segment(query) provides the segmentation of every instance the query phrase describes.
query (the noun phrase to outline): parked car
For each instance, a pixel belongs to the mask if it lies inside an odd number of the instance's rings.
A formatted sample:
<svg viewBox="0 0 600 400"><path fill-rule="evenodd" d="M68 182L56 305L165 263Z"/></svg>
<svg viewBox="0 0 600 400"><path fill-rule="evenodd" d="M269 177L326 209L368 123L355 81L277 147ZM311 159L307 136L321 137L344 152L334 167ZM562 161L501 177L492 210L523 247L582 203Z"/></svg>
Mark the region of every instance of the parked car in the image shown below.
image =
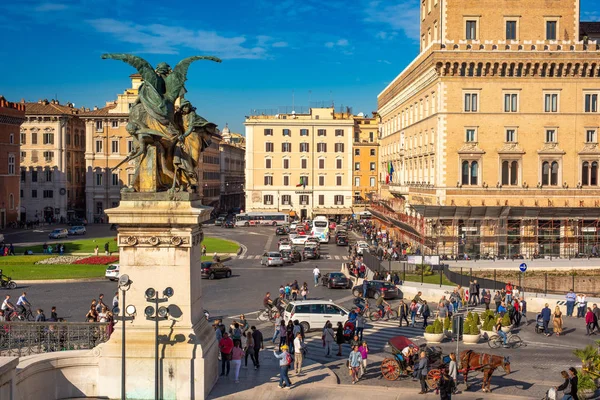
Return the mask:
<svg viewBox="0 0 600 400"><path fill-rule="evenodd" d="M227 278L231 277L232 273L231 268L227 266L220 262L213 262L207 261L201 263L201 278L206 278L211 280L215 278Z"/></svg>
<svg viewBox="0 0 600 400"><path fill-rule="evenodd" d="M265 252L262 257L261 260L261 265L270 266L284 265L283 264L283 260L280 252Z"/></svg>
<svg viewBox="0 0 600 400"><path fill-rule="evenodd" d="M340 235L336 237L336 244L339 246L347 246L349 245L349 241L348 236L342 235Z"/></svg>
<svg viewBox="0 0 600 400"><path fill-rule="evenodd" d="M289 242L283 242L279 245L278 249L280 253L281 251L285 250L291 250L292 248L292 244Z"/></svg>
<svg viewBox="0 0 600 400"><path fill-rule="evenodd" d="M292 243L296 245L304 245L308 238L308 236L304 235L298 235L292 239Z"/></svg>
<svg viewBox="0 0 600 400"><path fill-rule="evenodd" d="M289 234L290 230L287 226L278 226L275 231L275 234L279 236Z"/></svg>
<svg viewBox="0 0 600 400"><path fill-rule="evenodd" d="M307 238L305 245L307 243L313 243L319 246L320 246L320 243L319 238L312 236Z"/></svg>
<svg viewBox="0 0 600 400"><path fill-rule="evenodd" d="M327 286L329 288L339 288L350 289L352 286L352 281L346 277L346 275L340 272L334 272L328 273L322 276L321 280L323 286Z"/></svg>
<svg viewBox="0 0 600 400"><path fill-rule="evenodd" d="M394 299L402 296L402 295L398 288L390 282L377 280L368 281L367 297L377 299L383 295L385 299ZM352 293L356 298L363 292L363 288L362 284L353 287Z"/></svg>
<svg viewBox="0 0 600 400"><path fill-rule="evenodd" d="M228 228L230 229L235 228L235 224L233 220L226 220L222 225L223 228Z"/></svg>
<svg viewBox="0 0 600 400"><path fill-rule="evenodd" d="M310 247L305 247L303 251L303 258L306 259L318 259L320 258L320 254L319 249L315 247L309 246Z"/></svg>
<svg viewBox="0 0 600 400"><path fill-rule="evenodd" d="M68 237L68 233L67 229L63 229L55 229L48 235L50 239L55 239L66 238Z"/></svg>
<svg viewBox="0 0 600 400"><path fill-rule="evenodd" d="M73 218L69 223L70 226L83 225L83 226L87 225L87 220L84 218Z"/></svg>
<svg viewBox="0 0 600 400"><path fill-rule="evenodd" d="M295 231L298 225L296 222L292 222L289 226L290 231Z"/></svg>
<svg viewBox="0 0 600 400"><path fill-rule="evenodd" d="M284 313L284 319L287 324L291 320L299 320L305 332L315 329L320 329L324 326L325 322L330 321L334 327L340 322L344 324L348 318L349 311L345 308L336 304L331 300L308 300L304 301L291 301L286 307Z"/></svg>
<svg viewBox="0 0 600 400"><path fill-rule="evenodd" d="M297 250L295 248L291 248L289 249L285 249L280 251L280 253L285 264L286 263L290 263L301 262L303 258L301 253Z"/></svg>
<svg viewBox="0 0 600 400"><path fill-rule="evenodd" d="M86 228L83 226L72 226L72 227L68 229L68 234L71 235L85 235L86 233Z"/></svg>
<svg viewBox="0 0 600 400"><path fill-rule="evenodd" d="M105 277L110 280L113 281L117 281L119 277L120 264L112 264L107 267L107 268L105 272Z"/></svg>
<svg viewBox="0 0 600 400"><path fill-rule="evenodd" d="M362 255L365 250L368 252L369 250L369 245L367 242L363 241L359 241L358 243L357 241L357 254Z"/></svg>
<svg viewBox="0 0 600 400"><path fill-rule="evenodd" d="M223 217L220 217L216 218L216 219L214 223L215 226L220 226L225 222L225 218Z"/></svg>

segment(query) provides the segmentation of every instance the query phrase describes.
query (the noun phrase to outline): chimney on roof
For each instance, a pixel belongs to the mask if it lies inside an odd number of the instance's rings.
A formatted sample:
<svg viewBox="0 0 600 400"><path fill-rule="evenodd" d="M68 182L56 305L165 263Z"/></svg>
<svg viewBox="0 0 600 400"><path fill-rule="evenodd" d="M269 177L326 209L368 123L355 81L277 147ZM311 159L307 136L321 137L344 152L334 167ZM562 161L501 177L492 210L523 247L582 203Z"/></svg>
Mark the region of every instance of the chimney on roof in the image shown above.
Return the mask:
<svg viewBox="0 0 600 400"><path fill-rule="evenodd" d="M22 98L20 102L23 103L25 103L26 102L24 98Z"/></svg>

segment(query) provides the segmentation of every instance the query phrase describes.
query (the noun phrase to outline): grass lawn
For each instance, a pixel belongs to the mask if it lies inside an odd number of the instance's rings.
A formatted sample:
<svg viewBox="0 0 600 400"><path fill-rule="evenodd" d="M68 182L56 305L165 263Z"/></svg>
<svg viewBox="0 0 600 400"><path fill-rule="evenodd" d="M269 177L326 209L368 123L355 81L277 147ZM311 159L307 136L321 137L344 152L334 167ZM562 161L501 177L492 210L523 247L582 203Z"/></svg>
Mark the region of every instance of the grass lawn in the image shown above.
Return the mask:
<svg viewBox="0 0 600 400"><path fill-rule="evenodd" d="M56 265L35 265L32 263L23 263L19 265L10 265L2 266L3 274L10 276L15 282L30 280L59 279L94 278L103 277L107 266L103 265L64 265L60 264Z"/></svg>
<svg viewBox="0 0 600 400"><path fill-rule="evenodd" d="M65 253L86 253L93 254L95 247L99 246L99 254L104 254L104 244L108 241L110 252L118 252L117 243L114 237L103 237L105 238L83 239L74 240L70 238L62 240L50 240L46 243L54 245L61 243L65 246ZM31 250L35 253L43 254L43 245L37 245L33 246L15 247L15 254L23 254L25 250ZM57 254L57 252L53 252L53 254Z"/></svg>
<svg viewBox="0 0 600 400"><path fill-rule="evenodd" d="M237 253L239 246L236 242L231 241L223 239L210 237L205 237L201 245L205 245L207 250L207 255L211 255L215 252L220 253Z"/></svg>
<svg viewBox="0 0 600 400"><path fill-rule="evenodd" d="M0 257L0 267L11 266L19 266L25 264L35 264L33 263L52 257L45 255L31 255L29 256L12 256Z"/></svg>
<svg viewBox="0 0 600 400"><path fill-rule="evenodd" d="M439 285L440 281L440 277L438 273L433 275L425 276L423 278L423 283L434 284ZM413 282L421 282L421 275L416 275L406 274L406 281ZM444 276L443 277L442 284L444 285L455 286L455 284L450 281ZM403 278L402 273L398 273L401 280Z"/></svg>

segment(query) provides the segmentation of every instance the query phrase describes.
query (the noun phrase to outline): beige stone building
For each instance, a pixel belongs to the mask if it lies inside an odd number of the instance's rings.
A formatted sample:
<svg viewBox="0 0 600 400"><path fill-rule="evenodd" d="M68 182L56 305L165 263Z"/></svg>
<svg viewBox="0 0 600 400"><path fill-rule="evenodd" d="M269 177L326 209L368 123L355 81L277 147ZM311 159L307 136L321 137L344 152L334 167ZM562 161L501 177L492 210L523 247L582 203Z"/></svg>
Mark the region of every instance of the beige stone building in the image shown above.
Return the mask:
<svg viewBox="0 0 600 400"><path fill-rule="evenodd" d="M421 52L378 96L378 110L380 118L380 169L391 163L394 170L391 184L382 186L382 197L405 199L405 208L397 211L418 217L412 225L421 232L424 251L442 254L539 255L573 256L577 253L588 253L598 240L600 207L598 167L600 152L598 145L600 79L599 45L593 40L580 41L579 0L549 2L545 0L510 2L506 0L459 1L423 0L421 6Z"/></svg>
<svg viewBox="0 0 600 400"><path fill-rule="evenodd" d="M79 117L82 111L70 103L62 105L56 100L41 100L36 103L25 103L26 111L26 120L21 126L20 132L21 180L21 218L27 221L66 221L75 217L84 217L85 197L85 164L84 159L85 137L85 124Z"/></svg>
<svg viewBox="0 0 600 400"><path fill-rule="evenodd" d="M202 189L202 204L213 207L215 212L221 208L220 202L221 198L221 154L220 147L222 139L220 135L211 135L211 145L203 151L201 161L198 165L197 172L199 180L199 184Z"/></svg>
<svg viewBox="0 0 600 400"><path fill-rule="evenodd" d="M132 183L134 168L133 162L122 164L118 169L113 170L132 150L133 143L130 134L125 130L128 120L130 107L138 97L138 89L142 82L141 76L137 74L130 75L131 87L118 95L117 100L106 103L105 107L88 110L79 116L85 123L86 139L85 143L86 209L86 218L91 223L107 223L105 209L117 207L120 201L120 190L125 186L130 186Z"/></svg>
<svg viewBox="0 0 600 400"><path fill-rule="evenodd" d="M355 123L354 127L353 146L353 196L354 204L366 203L378 195L379 178L378 173L379 169L378 152L379 147L378 138L378 121L374 118L370 118L366 117L361 113L354 118Z"/></svg>
<svg viewBox="0 0 600 400"><path fill-rule="evenodd" d="M220 178L221 182L220 189L220 208L226 212L233 208L238 208L245 211L244 181L245 183L245 138L239 134L230 132L227 124L222 131L222 140L220 144Z"/></svg>
<svg viewBox="0 0 600 400"><path fill-rule="evenodd" d="M332 108L312 108L306 113L284 113L268 115L252 115L245 120L246 132L246 211L269 211L292 212L303 218L309 218L316 215L339 216L352 214L353 181L352 156L354 129L354 117L349 111L337 112Z"/></svg>

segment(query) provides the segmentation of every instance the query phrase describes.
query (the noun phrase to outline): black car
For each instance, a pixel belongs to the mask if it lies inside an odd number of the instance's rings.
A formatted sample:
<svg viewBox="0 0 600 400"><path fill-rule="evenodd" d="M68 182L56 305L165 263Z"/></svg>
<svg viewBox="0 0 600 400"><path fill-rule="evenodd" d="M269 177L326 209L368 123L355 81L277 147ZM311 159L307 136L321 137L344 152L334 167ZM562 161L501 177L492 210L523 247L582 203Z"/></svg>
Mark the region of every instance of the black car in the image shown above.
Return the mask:
<svg viewBox="0 0 600 400"><path fill-rule="evenodd" d="M279 236L283 235L287 235L290 232L288 227L284 226L278 226L275 231L275 234Z"/></svg>
<svg viewBox="0 0 600 400"><path fill-rule="evenodd" d="M402 294L398 288L390 282L377 280L367 281L368 285L367 292L367 297L377 299L383 295L385 299L394 299L399 297L402 298ZM352 287L352 294L356 297L363 293L363 285L362 284Z"/></svg>
<svg viewBox="0 0 600 400"><path fill-rule="evenodd" d="M320 253L317 247L305 247L303 251L303 258L306 259L319 259L320 257Z"/></svg>
<svg viewBox="0 0 600 400"><path fill-rule="evenodd" d="M83 218L75 218L70 221L69 220L69 225L72 226L86 226L87 224L87 220Z"/></svg>
<svg viewBox="0 0 600 400"><path fill-rule="evenodd" d="M347 236L341 235L340 235L336 237L336 244L339 246L347 246L349 245L349 241Z"/></svg>
<svg viewBox="0 0 600 400"><path fill-rule="evenodd" d="M227 278L231 277L232 273L230 267L226 266L220 262L201 262L201 277L210 279L219 278Z"/></svg>
<svg viewBox="0 0 600 400"><path fill-rule="evenodd" d="M280 251L284 263L290 263L301 262L303 258L301 253L297 250L295 249L287 250L289 249L285 249Z"/></svg>
<svg viewBox="0 0 600 400"><path fill-rule="evenodd" d="M234 228L235 226L235 224L233 220L226 220L222 225L223 228Z"/></svg>
<svg viewBox="0 0 600 400"><path fill-rule="evenodd" d="M341 288L348 289L352 287L352 283L343 273L339 272L333 272L331 273L327 273L322 276L321 280L323 286L327 286L329 288Z"/></svg>

